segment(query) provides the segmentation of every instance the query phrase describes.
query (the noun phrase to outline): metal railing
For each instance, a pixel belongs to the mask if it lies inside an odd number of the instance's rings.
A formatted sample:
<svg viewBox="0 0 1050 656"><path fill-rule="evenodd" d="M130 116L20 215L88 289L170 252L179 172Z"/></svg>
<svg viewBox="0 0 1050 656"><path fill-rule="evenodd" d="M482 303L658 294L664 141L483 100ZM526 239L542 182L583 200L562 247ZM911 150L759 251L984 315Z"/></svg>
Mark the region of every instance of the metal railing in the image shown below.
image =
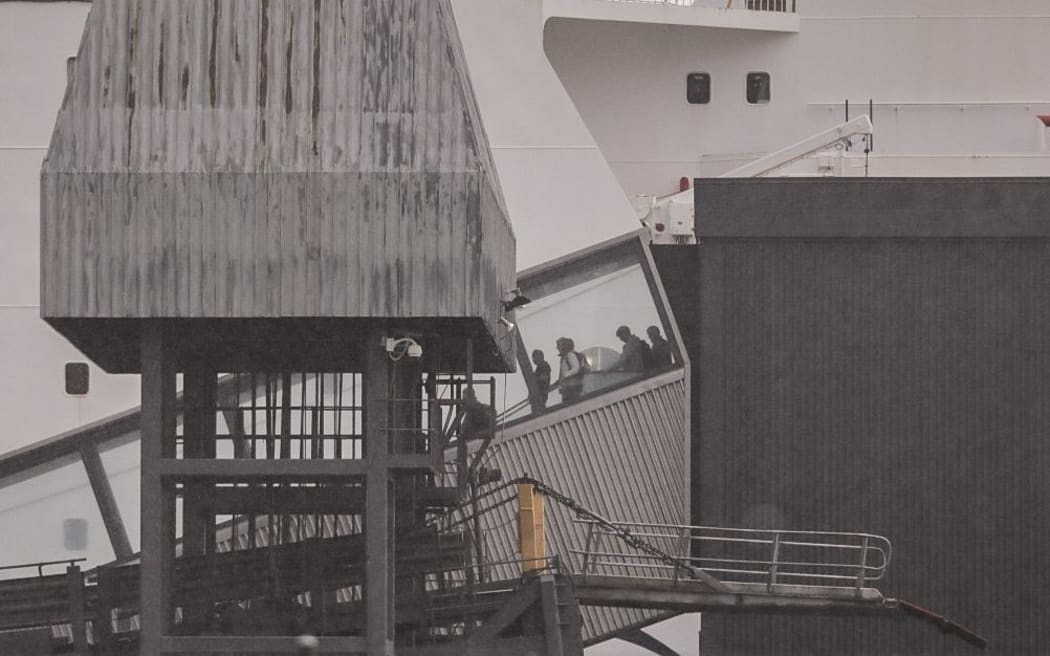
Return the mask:
<svg viewBox="0 0 1050 656"><path fill-rule="evenodd" d="M683 7L699 7L713 9L764 11L792 13L796 13L797 0L607 0L613 2L640 4L650 4Z"/></svg>
<svg viewBox="0 0 1050 656"><path fill-rule="evenodd" d="M7 571L21 569L25 569L36 568L38 577L44 577L43 568L52 566L65 565L69 568L77 567L77 563L85 562L87 558L73 558L64 560L44 561L12 565L0 566L0 571Z"/></svg>
<svg viewBox="0 0 1050 656"><path fill-rule="evenodd" d="M614 522L615 527L645 541L726 583L764 583L771 592L777 585L812 586L861 589L882 578L889 564L892 550L889 540L881 536L865 533L800 531L728 528ZM683 567L660 562L656 557L632 549L618 538L618 534L590 520L576 520L588 525L584 549L570 551L581 559L582 573L587 574L680 580Z"/></svg>
<svg viewBox="0 0 1050 656"><path fill-rule="evenodd" d="M557 555L550 555L531 559L519 558L477 561L463 565L435 570L427 574L426 586L427 592L433 598L462 596L465 592L472 593L473 587L480 584L496 582L518 582L527 574L554 573L561 571L561 562Z"/></svg>

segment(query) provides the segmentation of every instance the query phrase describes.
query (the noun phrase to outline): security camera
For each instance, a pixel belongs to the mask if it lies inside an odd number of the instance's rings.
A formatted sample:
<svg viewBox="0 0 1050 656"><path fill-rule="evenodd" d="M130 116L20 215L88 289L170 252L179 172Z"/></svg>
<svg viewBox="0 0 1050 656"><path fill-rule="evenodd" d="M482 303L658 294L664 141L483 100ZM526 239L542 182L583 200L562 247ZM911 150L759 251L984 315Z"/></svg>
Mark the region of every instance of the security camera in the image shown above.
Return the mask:
<svg viewBox="0 0 1050 656"><path fill-rule="evenodd" d="M396 338L384 337L382 343L385 350L393 360L397 360L406 355L411 358L421 358L423 354L423 349L421 345L413 339L409 337Z"/></svg>
<svg viewBox="0 0 1050 656"><path fill-rule="evenodd" d="M515 288L504 293L502 296L501 302L504 312L510 312L531 302L530 298L521 293L520 289Z"/></svg>

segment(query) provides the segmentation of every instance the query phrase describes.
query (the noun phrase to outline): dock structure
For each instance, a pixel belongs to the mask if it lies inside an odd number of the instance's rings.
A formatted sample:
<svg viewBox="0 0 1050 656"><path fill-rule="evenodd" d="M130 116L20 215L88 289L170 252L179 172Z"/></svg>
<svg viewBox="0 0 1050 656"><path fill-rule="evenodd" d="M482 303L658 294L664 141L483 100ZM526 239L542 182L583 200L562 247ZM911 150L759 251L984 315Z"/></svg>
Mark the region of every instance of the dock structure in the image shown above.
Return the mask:
<svg viewBox="0 0 1050 656"><path fill-rule="evenodd" d="M107 563L69 562L65 575L43 572L67 561L33 563L40 575L0 582L0 632L0 638L46 653L56 627L67 627L77 654L296 654L315 641L318 653L568 655L677 613L918 615L979 645L982 639L916 606L884 597L875 587L890 563L890 541L875 534L700 526L688 489L696 477L690 409L692 366L645 233L631 233L520 274L514 273L514 239L447 0L231 0L224 2L97 0L93 5L42 173L42 318L105 370L141 374L142 407L0 459L0 487L71 457L83 465L116 559ZM111 447L140 442L140 540L135 553L103 461ZM651 354L624 365L633 330L653 343ZM481 377L519 369L521 380Z"/></svg>
<svg viewBox="0 0 1050 656"><path fill-rule="evenodd" d="M385 654L393 651L395 575L401 568L398 536L424 531L444 445L456 432L441 425L478 373L512 370L515 353L499 299L514 286L514 241L448 1L240 0L218 3L101 0L92 6L42 173L42 316L103 369L142 375L141 471L140 653L282 653L296 648L291 641L267 636L213 635L220 592L187 580L217 566L217 531L224 521L245 522L255 533L268 529L270 546L289 545L308 566L302 588L277 576L264 577L270 589L246 591L236 600L270 621L307 632L326 596L359 595L366 621L351 635L321 635L321 652ZM328 573L325 544L360 535L358 575ZM220 402L216 387L222 374L234 374L251 405ZM398 590L424 583L425 569L396 584ZM182 377L181 415L176 410L177 375ZM294 601L299 594L314 597L309 606Z"/></svg>

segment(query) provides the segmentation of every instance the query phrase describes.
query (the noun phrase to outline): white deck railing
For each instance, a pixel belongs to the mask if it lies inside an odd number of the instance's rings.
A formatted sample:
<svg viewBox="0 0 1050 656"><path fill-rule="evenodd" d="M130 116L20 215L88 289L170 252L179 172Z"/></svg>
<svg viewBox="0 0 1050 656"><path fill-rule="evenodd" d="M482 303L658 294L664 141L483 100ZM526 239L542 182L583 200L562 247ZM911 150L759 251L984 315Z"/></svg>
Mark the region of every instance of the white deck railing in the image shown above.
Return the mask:
<svg viewBox="0 0 1050 656"><path fill-rule="evenodd" d="M607 0L611 2L622 2L638 4L654 4L685 7L698 7L716 9L786 12L795 13L796 9L796 0Z"/></svg>

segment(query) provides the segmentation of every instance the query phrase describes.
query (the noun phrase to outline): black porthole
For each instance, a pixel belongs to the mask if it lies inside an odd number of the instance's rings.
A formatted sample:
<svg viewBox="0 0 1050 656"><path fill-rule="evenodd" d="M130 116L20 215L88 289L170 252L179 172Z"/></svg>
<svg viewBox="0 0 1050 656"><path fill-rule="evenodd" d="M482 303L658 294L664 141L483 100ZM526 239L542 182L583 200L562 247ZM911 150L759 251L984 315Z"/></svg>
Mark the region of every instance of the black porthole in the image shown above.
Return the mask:
<svg viewBox="0 0 1050 656"><path fill-rule="evenodd" d="M770 76L768 72L752 72L747 74L746 83L746 96L748 104L766 104L770 102L771 95L770 82Z"/></svg>
<svg viewBox="0 0 1050 656"><path fill-rule="evenodd" d="M708 73L697 72L688 74L686 92L688 104L709 104L711 97L711 79Z"/></svg>

